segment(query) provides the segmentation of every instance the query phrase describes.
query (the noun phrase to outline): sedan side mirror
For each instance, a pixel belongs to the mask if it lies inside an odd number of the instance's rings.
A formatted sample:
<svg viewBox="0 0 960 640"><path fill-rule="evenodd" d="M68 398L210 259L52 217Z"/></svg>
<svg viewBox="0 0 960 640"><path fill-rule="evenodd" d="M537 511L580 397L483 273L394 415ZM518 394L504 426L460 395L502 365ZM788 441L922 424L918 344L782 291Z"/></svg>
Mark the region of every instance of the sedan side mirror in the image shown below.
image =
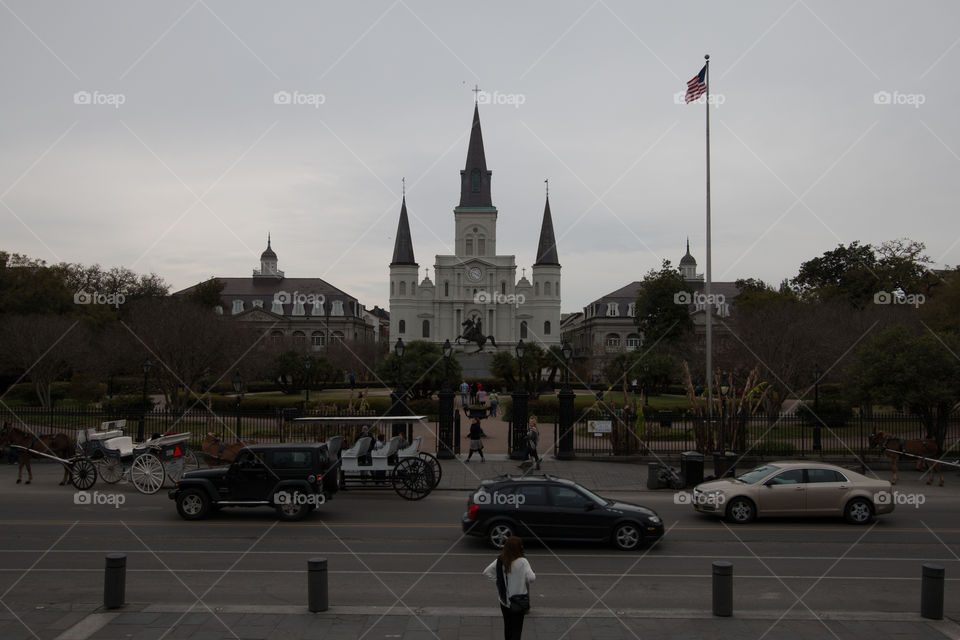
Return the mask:
<svg viewBox="0 0 960 640"><path fill-rule="evenodd" d="M586 502L585 505L584 509L587 511L591 511L595 509L597 505L593 502Z"/></svg>

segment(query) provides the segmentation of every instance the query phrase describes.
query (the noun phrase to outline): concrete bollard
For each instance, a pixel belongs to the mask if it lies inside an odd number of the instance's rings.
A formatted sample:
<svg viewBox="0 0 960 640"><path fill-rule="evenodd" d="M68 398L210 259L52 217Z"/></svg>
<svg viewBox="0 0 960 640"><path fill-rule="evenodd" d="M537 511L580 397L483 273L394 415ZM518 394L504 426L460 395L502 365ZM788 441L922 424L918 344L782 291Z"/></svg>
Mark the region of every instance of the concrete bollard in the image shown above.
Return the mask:
<svg viewBox="0 0 960 640"><path fill-rule="evenodd" d="M943 620L945 570L943 566L928 563L922 565L921 608L921 616L928 619Z"/></svg>
<svg viewBox="0 0 960 640"><path fill-rule="evenodd" d="M328 562L326 558L313 558L308 561L308 607L310 612L323 612L328 610L328 577L327 564Z"/></svg>
<svg viewBox="0 0 960 640"><path fill-rule="evenodd" d="M126 554L118 553L106 554L104 581L104 608L111 609L122 607L125 601L125 590Z"/></svg>
<svg viewBox="0 0 960 640"><path fill-rule="evenodd" d="M712 595L713 615L718 616L727 617L732 616L733 608L733 566L731 562L718 561L712 562Z"/></svg>

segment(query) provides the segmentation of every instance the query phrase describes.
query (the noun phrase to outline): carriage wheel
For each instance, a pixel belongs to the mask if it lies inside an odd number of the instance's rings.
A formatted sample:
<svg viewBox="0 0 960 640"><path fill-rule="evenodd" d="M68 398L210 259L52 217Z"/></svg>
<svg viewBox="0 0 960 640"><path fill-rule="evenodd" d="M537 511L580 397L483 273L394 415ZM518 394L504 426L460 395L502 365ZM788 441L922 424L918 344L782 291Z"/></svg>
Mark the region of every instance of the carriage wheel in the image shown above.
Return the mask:
<svg viewBox="0 0 960 640"><path fill-rule="evenodd" d="M171 482L175 483L179 481L184 473L199 469L199 462L195 453L187 447L183 447L182 455L178 457L169 459L166 468L166 473Z"/></svg>
<svg viewBox="0 0 960 640"><path fill-rule="evenodd" d="M152 453L147 452L140 455L134 459L130 469L130 480L141 493L148 494L155 494L162 486L164 482L165 476L163 465L159 458Z"/></svg>
<svg viewBox="0 0 960 640"><path fill-rule="evenodd" d="M124 471L123 466L117 458L103 458L96 463L98 470L99 477L109 484L117 483L123 477Z"/></svg>
<svg viewBox="0 0 960 640"><path fill-rule="evenodd" d="M69 473L71 484L78 490L85 491L94 485L97 478L97 471L95 466L88 458L77 458L69 463Z"/></svg>
<svg viewBox="0 0 960 640"><path fill-rule="evenodd" d="M428 465L425 461L418 457L416 458L404 458L394 467L392 480L394 489L398 495L408 500L419 500L427 496L432 488L433 474Z"/></svg>
<svg viewBox="0 0 960 640"><path fill-rule="evenodd" d="M429 473L432 474L432 481L430 485L431 490L435 489L438 486L442 476L442 468L437 458L432 454L425 452L420 452L417 456L427 464Z"/></svg>

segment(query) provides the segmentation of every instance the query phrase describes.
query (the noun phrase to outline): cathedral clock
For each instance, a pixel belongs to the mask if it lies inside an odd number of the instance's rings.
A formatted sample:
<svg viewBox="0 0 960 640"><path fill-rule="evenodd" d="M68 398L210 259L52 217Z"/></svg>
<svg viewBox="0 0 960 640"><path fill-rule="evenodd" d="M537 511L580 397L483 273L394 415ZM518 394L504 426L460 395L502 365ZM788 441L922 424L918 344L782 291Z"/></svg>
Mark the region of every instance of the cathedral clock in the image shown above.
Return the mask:
<svg viewBox="0 0 960 640"><path fill-rule="evenodd" d="M478 267L474 266L469 269L467 275L470 280L476 282L480 281L482 277L482 270Z"/></svg>

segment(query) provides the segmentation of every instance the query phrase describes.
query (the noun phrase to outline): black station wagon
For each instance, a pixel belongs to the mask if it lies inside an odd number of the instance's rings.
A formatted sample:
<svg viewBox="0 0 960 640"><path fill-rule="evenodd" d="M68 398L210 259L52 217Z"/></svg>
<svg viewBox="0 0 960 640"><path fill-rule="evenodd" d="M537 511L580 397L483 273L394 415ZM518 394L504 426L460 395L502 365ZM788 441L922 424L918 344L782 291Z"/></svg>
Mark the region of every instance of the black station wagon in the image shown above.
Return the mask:
<svg viewBox="0 0 960 640"><path fill-rule="evenodd" d="M251 445L241 450L229 466L186 472L168 495L174 501L181 517L188 520L198 520L223 507L251 507L266 506L274 508L282 520L299 520L334 495L338 488L338 459L330 455L326 443L302 443L296 444Z"/></svg>

